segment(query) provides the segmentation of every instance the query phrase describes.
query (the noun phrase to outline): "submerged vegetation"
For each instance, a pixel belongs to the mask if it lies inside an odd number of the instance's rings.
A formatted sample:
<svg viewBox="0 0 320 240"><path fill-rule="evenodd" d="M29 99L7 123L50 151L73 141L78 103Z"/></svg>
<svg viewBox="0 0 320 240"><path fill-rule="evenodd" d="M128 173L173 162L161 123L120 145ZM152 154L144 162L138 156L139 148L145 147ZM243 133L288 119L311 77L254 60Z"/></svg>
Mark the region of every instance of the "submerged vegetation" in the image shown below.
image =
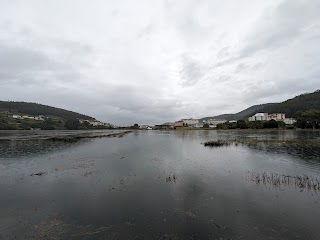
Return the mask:
<svg viewBox="0 0 320 240"><path fill-rule="evenodd" d="M123 132L107 134L103 134L87 135L65 136L56 136L48 138L47 139L47 140L56 141L70 142L74 142L83 139L97 138L108 137L122 137L127 134L133 132L131 131L125 131Z"/></svg>
<svg viewBox="0 0 320 240"><path fill-rule="evenodd" d="M298 188L302 190L305 189L317 191L320 191L320 182L317 178L306 176L308 175L298 176L282 175L274 173L269 173L265 172L263 173L259 173L249 172L247 176L247 179L252 181L256 183L256 184L260 184L268 186L281 187L283 186L292 187Z"/></svg>
<svg viewBox="0 0 320 240"><path fill-rule="evenodd" d="M204 146L215 147L227 146L231 144L225 141L219 140L217 141L209 141L204 143Z"/></svg>

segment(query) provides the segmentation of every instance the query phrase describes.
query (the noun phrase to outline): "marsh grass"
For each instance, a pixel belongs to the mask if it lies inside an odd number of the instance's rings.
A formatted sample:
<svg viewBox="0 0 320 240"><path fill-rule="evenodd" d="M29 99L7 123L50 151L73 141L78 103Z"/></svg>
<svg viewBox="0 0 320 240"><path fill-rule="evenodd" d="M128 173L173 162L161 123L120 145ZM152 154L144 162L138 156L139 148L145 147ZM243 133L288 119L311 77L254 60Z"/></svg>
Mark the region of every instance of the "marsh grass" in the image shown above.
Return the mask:
<svg viewBox="0 0 320 240"><path fill-rule="evenodd" d="M105 134L90 135L66 136L57 136L51 137L45 140L57 141L70 142L76 142L83 139L101 138L106 137L122 137L127 134L133 132L131 131L126 131L124 132L117 133Z"/></svg>
<svg viewBox="0 0 320 240"><path fill-rule="evenodd" d="M204 146L214 147L229 146L230 144L229 142L220 140L216 140L218 141L209 141L204 143Z"/></svg>
<svg viewBox="0 0 320 240"><path fill-rule="evenodd" d="M256 184L277 187L283 187L281 186L292 187L297 188L301 190L305 189L309 190L320 191L320 182L317 178L313 177L310 177L306 175L300 176L298 175L294 176L286 175L282 175L274 173L269 173L265 172L261 173L248 172L247 176L247 180L250 180L256 183Z"/></svg>

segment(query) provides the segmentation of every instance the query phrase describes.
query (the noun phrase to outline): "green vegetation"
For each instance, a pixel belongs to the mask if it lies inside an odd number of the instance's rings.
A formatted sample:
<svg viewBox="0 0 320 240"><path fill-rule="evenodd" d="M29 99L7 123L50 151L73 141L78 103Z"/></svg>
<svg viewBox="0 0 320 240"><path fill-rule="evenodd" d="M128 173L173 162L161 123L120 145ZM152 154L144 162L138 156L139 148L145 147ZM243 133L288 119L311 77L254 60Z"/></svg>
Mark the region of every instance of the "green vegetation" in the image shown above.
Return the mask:
<svg viewBox="0 0 320 240"><path fill-rule="evenodd" d="M209 128L209 124L208 123L204 123L206 124L203 124L203 128Z"/></svg>
<svg viewBox="0 0 320 240"><path fill-rule="evenodd" d="M65 125L66 129L71 130L79 130L80 126L80 121L77 119L68 119L65 123Z"/></svg>
<svg viewBox="0 0 320 240"><path fill-rule="evenodd" d="M301 128L309 128L318 129L320 126L320 110L315 109L311 109L304 112L300 112L296 114L295 118L297 119L295 126Z"/></svg>
<svg viewBox="0 0 320 240"><path fill-rule="evenodd" d="M312 93L306 93L283 102L267 106L261 110L262 112L275 113L285 113L287 118L288 117L293 117L300 112L304 112L311 109L320 109L320 90L318 90Z"/></svg>
<svg viewBox="0 0 320 240"><path fill-rule="evenodd" d="M285 113L288 118L293 117L300 112L303 112L312 109L320 109L320 90L317 91L300 95L293 98L280 103L270 103L252 106L238 113L234 114L226 114L210 117L206 117L199 120L201 121L211 119L217 119L236 120L247 119L251 116L258 112L277 113Z"/></svg>
<svg viewBox="0 0 320 240"><path fill-rule="evenodd" d="M284 129L291 129L294 127L292 126L286 126L285 122L272 120L268 121L251 121L253 122L243 120L239 120L236 122L230 122L228 121L224 123L220 124L218 124L216 129L220 129L224 130L231 129L279 129L277 128Z"/></svg>
<svg viewBox="0 0 320 240"><path fill-rule="evenodd" d="M18 102L8 102L0 101L0 130L29 130L33 129L52 130L72 130L101 129L107 129L112 127L102 125L98 126L93 126L87 121L94 121L95 119L91 117L81 114L57 108L34 103ZM44 116L42 120L38 119L25 118L23 119L13 118L13 115L18 115L22 116L26 115L29 117L37 117L40 115ZM80 123L79 119L86 120Z"/></svg>
<svg viewBox="0 0 320 240"><path fill-rule="evenodd" d="M85 115L70 111L62 109L44 105L35 103L22 102L4 101L0 101L0 111L2 112L6 111L12 114L26 114L34 116L42 115L59 117L64 119L75 118L87 120L94 120L94 118Z"/></svg>

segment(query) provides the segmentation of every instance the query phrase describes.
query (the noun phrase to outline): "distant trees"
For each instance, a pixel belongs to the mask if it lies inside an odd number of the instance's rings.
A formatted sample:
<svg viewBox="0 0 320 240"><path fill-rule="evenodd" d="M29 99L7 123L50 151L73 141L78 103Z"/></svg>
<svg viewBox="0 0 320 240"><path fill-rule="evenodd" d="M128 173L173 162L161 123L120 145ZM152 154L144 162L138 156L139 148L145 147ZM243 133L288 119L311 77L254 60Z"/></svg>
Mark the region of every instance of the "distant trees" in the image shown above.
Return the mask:
<svg viewBox="0 0 320 240"><path fill-rule="evenodd" d="M80 125L80 121L77 119L68 119L65 123L65 128L69 130L79 130Z"/></svg>
<svg viewBox="0 0 320 240"><path fill-rule="evenodd" d="M53 130L55 129L54 124L55 124L53 120L51 119L53 118L46 118L43 122L41 128L43 130Z"/></svg>
<svg viewBox="0 0 320 240"><path fill-rule="evenodd" d="M237 122L237 126L235 127L242 129L247 129L248 127L247 123L245 122L247 121L242 120L238 120Z"/></svg>
<svg viewBox="0 0 320 240"><path fill-rule="evenodd" d="M271 121L267 121L263 123L263 128L278 128L279 124L278 126L278 122L273 119L269 120Z"/></svg>
<svg viewBox="0 0 320 240"><path fill-rule="evenodd" d="M206 124L203 124L203 128L209 128L209 124L208 123L204 123Z"/></svg>
<svg viewBox="0 0 320 240"><path fill-rule="evenodd" d="M297 113L295 117L297 121L295 125L300 128L314 128L312 129L319 128L320 126L320 110L316 109L311 109L304 112Z"/></svg>
<svg viewBox="0 0 320 240"><path fill-rule="evenodd" d="M134 125L129 128L133 129L139 129L139 126L136 122Z"/></svg>

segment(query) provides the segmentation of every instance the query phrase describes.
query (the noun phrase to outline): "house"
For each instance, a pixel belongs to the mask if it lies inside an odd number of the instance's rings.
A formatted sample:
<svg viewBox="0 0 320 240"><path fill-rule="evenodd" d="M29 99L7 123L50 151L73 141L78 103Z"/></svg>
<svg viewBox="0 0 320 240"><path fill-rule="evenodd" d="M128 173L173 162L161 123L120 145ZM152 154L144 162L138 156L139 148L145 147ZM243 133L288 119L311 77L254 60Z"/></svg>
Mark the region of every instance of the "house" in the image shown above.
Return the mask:
<svg viewBox="0 0 320 240"><path fill-rule="evenodd" d="M227 122L227 120L221 119L210 119L202 121L210 126L208 127L214 128L219 124L221 124Z"/></svg>
<svg viewBox="0 0 320 240"><path fill-rule="evenodd" d="M192 126L193 127L200 122L198 121L200 120L191 118L189 119L181 119L182 122L183 120L184 126L190 126L188 127Z"/></svg>
<svg viewBox="0 0 320 240"><path fill-rule="evenodd" d="M90 121L89 123L93 126L104 126L104 123L100 121Z"/></svg>
<svg viewBox="0 0 320 240"><path fill-rule="evenodd" d="M249 121L267 121L268 119L268 113L257 113L251 117L249 117Z"/></svg>
<svg viewBox="0 0 320 240"><path fill-rule="evenodd" d="M24 118L20 115L12 115L12 118L17 119L22 119Z"/></svg>
<svg viewBox="0 0 320 240"><path fill-rule="evenodd" d="M176 121L174 124L174 127L183 127L184 125L184 123L181 119L180 121Z"/></svg>
<svg viewBox="0 0 320 240"><path fill-rule="evenodd" d="M273 113L268 115L268 120L283 121L284 121L285 117L285 114L283 113Z"/></svg>
<svg viewBox="0 0 320 240"><path fill-rule="evenodd" d="M203 125L203 123L198 123L194 125L196 128L203 128L204 123Z"/></svg>
<svg viewBox="0 0 320 240"><path fill-rule="evenodd" d="M285 118L283 121L285 124L290 125L294 124L296 121L295 119L291 118Z"/></svg>
<svg viewBox="0 0 320 240"><path fill-rule="evenodd" d="M39 121L44 121L44 118L39 116L38 117L34 117L34 120Z"/></svg>

